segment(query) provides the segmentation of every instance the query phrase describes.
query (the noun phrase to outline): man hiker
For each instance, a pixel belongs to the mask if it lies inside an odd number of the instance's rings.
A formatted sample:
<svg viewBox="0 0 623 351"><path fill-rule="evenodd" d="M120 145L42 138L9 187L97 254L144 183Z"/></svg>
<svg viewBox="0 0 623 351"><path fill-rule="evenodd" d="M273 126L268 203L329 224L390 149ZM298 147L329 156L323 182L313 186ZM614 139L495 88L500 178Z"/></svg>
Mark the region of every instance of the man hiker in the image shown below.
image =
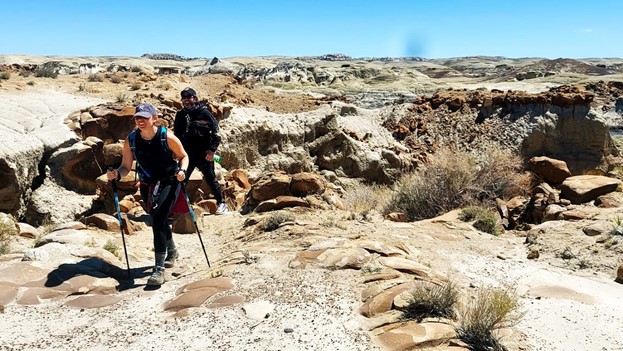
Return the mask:
<svg viewBox="0 0 623 351"><path fill-rule="evenodd" d="M153 123L157 120L157 110L153 105L146 103L138 104L133 118L137 128L125 139L123 147L122 162L118 169L112 169L107 172L108 180L118 180L130 172L133 161L136 160L136 168L140 181L140 194L145 203L151 217L155 257L155 263L152 275L148 278L147 285L156 286L162 285L165 281L164 272L165 267L172 267L179 255L173 240L171 228L168 223L169 214L182 188L181 182L185 180L189 163L189 158L180 141L174 134L162 126L157 126Z"/></svg>
<svg viewBox="0 0 623 351"><path fill-rule="evenodd" d="M215 175L214 155L220 143L221 139L218 133L219 129L217 120L210 112L206 106L198 101L197 95L194 89L188 87L181 91L181 96L183 108L176 113L174 124L174 133L181 141L190 158L188 173L189 176L196 167L200 169L206 182L210 187L217 202L216 214L222 214L227 211L227 207L224 201L220 186Z"/></svg>

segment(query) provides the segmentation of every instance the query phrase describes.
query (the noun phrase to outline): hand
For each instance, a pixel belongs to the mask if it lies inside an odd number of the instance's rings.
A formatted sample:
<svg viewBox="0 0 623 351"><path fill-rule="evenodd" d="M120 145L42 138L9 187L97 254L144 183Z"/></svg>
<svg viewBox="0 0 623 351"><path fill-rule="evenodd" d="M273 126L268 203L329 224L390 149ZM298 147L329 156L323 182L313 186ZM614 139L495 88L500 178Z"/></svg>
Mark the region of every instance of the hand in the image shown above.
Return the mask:
<svg viewBox="0 0 623 351"><path fill-rule="evenodd" d="M117 169L109 169L106 174L107 176L108 181L110 181L118 179L118 177L119 173L118 173Z"/></svg>
<svg viewBox="0 0 623 351"><path fill-rule="evenodd" d="M176 173L176 177L179 183L185 180L186 176L186 171L182 169L179 169Z"/></svg>
<svg viewBox="0 0 623 351"><path fill-rule="evenodd" d="M214 153L215 155L214 151L208 150L210 151L207 151L205 158L208 161L213 161L214 159Z"/></svg>

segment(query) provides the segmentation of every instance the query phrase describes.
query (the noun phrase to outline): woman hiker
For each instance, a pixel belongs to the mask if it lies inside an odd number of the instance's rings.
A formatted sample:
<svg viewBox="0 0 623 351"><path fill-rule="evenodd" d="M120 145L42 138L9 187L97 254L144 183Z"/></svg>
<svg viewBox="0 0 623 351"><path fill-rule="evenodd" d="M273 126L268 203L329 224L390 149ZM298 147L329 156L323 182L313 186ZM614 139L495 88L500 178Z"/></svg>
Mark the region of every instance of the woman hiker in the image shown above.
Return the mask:
<svg viewBox="0 0 623 351"><path fill-rule="evenodd" d="M136 167L140 181L140 194L145 203L151 217L155 256L155 264L153 272L147 281L147 285L158 286L165 283L164 268L173 266L179 254L173 241L171 228L168 224L169 213L173 207L181 190L181 182L185 180L189 162L189 158L180 141L175 135L164 127L154 125L157 118L158 111L152 104L142 103L137 106L133 117L137 128L124 140L122 162L119 168L107 171L108 180L118 180L130 172L133 162L136 158Z"/></svg>

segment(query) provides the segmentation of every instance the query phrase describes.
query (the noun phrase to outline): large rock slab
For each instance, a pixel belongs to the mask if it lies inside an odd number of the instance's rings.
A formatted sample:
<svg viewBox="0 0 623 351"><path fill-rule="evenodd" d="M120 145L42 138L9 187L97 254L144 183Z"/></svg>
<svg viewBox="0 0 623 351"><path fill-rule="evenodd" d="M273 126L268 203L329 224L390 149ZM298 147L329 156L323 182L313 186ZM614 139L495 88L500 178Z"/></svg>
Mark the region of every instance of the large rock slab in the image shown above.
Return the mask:
<svg viewBox="0 0 623 351"><path fill-rule="evenodd" d="M567 178L561 185L561 197L565 198L576 204L586 203L593 200L602 195L615 191L621 182L620 180L604 176L594 175L580 175Z"/></svg>

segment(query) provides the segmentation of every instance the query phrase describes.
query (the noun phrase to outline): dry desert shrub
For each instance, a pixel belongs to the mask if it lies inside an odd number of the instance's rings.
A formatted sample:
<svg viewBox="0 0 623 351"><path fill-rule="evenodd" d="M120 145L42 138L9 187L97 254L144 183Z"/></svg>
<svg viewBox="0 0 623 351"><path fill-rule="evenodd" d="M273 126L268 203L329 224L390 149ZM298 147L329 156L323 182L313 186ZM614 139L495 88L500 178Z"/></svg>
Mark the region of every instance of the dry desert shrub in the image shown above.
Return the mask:
<svg viewBox="0 0 623 351"><path fill-rule="evenodd" d="M11 243L19 233L18 229L14 221L8 216L4 215L0 218L0 255L6 254L10 252L10 245Z"/></svg>
<svg viewBox="0 0 623 351"><path fill-rule="evenodd" d="M357 219L368 219L372 210L385 208L389 202L391 195L391 190L386 186L378 185L358 184L347 189L342 200L346 210L351 211Z"/></svg>
<svg viewBox="0 0 623 351"><path fill-rule="evenodd" d="M105 79L101 76L97 74L90 74L87 79L90 82L103 82L104 80Z"/></svg>
<svg viewBox="0 0 623 351"><path fill-rule="evenodd" d="M130 90L134 91L139 90L142 88L142 83L138 81L133 81L130 86Z"/></svg>
<svg viewBox="0 0 623 351"><path fill-rule="evenodd" d="M459 299L459 291L455 283L451 281L445 281L440 285L429 282L423 282L410 291L411 297L409 301L409 305L403 310L403 319L420 321L425 318L430 317L440 317L452 319L456 316L455 308Z"/></svg>
<svg viewBox="0 0 623 351"><path fill-rule="evenodd" d="M470 349L478 351L483 350L506 350L494 332L500 329L513 327L522 319L525 314L521 309L519 299L515 289L511 287L484 287L479 290L475 297L460 309L459 318L459 322L457 328L457 335L465 342L470 345Z"/></svg>
<svg viewBox="0 0 623 351"><path fill-rule="evenodd" d="M0 79L4 80L8 80L10 78L11 74L11 73L7 71L3 71L1 72L0 73Z"/></svg>
<svg viewBox="0 0 623 351"><path fill-rule="evenodd" d="M173 86L170 82L166 82L157 86L158 89L163 89L167 91L172 89L173 87Z"/></svg>
<svg viewBox="0 0 623 351"><path fill-rule="evenodd" d="M122 92L118 92L116 95L116 102L121 103L127 101L127 99L128 97L126 93Z"/></svg>
<svg viewBox="0 0 623 351"><path fill-rule="evenodd" d="M40 77L51 78L55 79L58 77L59 73L53 69L49 68L43 68L36 70L35 73L34 72L35 77Z"/></svg>
<svg viewBox="0 0 623 351"><path fill-rule="evenodd" d="M80 83L78 89L79 92L96 93L100 92L99 91L99 89L94 85L92 85L84 83Z"/></svg>
<svg viewBox="0 0 623 351"><path fill-rule="evenodd" d="M479 154L447 149L442 149L430 158L428 163L412 173L406 175L397 183L396 190L389 205L385 208L385 212L399 211L405 213L411 221L435 217L450 210L480 203L491 201L497 197L508 198L523 193L525 189L529 189L529 177L525 174L520 172L522 168L522 160L509 151L485 150Z"/></svg>
<svg viewBox="0 0 623 351"><path fill-rule="evenodd" d="M523 194L531 189L531 184L532 180L530 174L523 171L523 159L509 150L493 148L489 148L483 151L471 154L474 159L477 166L475 181L471 190L479 201L494 199L497 197L507 199Z"/></svg>
<svg viewBox="0 0 623 351"><path fill-rule="evenodd" d="M110 76L110 81L115 84L118 84L122 82L123 80L124 79L120 76L116 74L114 74Z"/></svg>
<svg viewBox="0 0 623 351"><path fill-rule="evenodd" d="M282 213L278 212L268 216L264 221L264 232L270 232L276 230L282 224L286 222L291 222L295 220L294 216L290 214Z"/></svg>

